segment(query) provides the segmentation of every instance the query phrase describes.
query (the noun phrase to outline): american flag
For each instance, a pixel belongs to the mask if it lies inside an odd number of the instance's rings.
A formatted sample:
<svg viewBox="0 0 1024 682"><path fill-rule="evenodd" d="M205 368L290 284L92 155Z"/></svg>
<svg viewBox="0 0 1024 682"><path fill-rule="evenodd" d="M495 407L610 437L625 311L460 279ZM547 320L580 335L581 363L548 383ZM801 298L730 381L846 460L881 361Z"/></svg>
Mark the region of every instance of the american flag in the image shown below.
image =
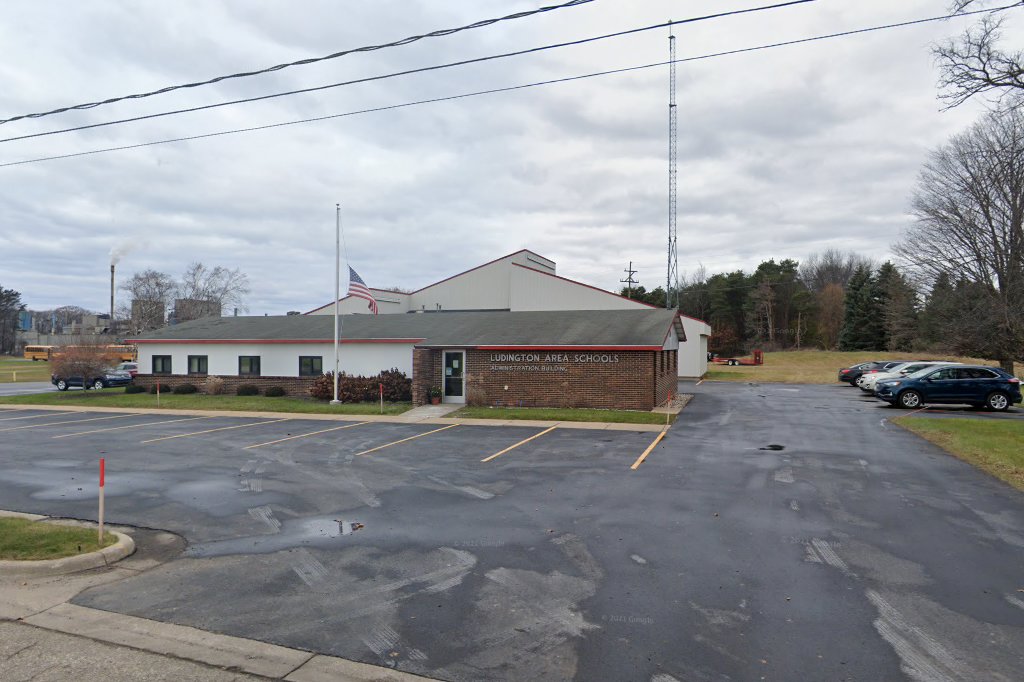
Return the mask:
<svg viewBox="0 0 1024 682"><path fill-rule="evenodd" d="M376 301L370 290L362 279L350 265L349 269L350 275L349 282L348 295L364 299L369 302L368 307L375 315L378 314L378 306Z"/></svg>

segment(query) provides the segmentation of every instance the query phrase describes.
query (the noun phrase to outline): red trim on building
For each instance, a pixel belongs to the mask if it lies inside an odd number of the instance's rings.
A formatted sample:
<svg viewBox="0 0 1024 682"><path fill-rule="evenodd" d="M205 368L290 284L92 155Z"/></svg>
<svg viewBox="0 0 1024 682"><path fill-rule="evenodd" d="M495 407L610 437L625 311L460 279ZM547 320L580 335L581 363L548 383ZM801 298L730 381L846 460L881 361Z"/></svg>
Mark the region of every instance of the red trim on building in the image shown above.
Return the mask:
<svg viewBox="0 0 1024 682"><path fill-rule="evenodd" d="M333 339L146 339L132 340L131 343L140 344L256 344L260 345L277 344L333 344L334 340ZM407 339L342 339L340 344L415 344L423 341L423 338L411 338Z"/></svg>
<svg viewBox="0 0 1024 682"><path fill-rule="evenodd" d="M528 268L517 263L513 263L512 265L531 270L538 273L584 287L640 305L651 308L660 309L656 306L622 296L606 290L581 282L564 277ZM705 321L679 313L679 316L706 324L709 324Z"/></svg>
<svg viewBox="0 0 1024 682"><path fill-rule="evenodd" d="M550 260L528 249L520 249L520 250L506 255L459 273L425 286L412 292L413 295L432 287L477 270L488 266L521 253L528 253L533 255L546 261ZM514 265L539 272L542 272L516 263L511 263Z"/></svg>
<svg viewBox="0 0 1024 682"><path fill-rule="evenodd" d="M522 253L528 253L533 255L546 261L550 260L528 249L522 249L506 255L435 282L408 293L395 291L370 288L373 291L386 291L390 293L401 294L407 296L418 293L432 287L477 270ZM333 302L313 309L303 315L308 315L314 312L335 304ZM516 263L512 263L526 269L534 269ZM345 296L338 300L343 301L350 296Z"/></svg>
<svg viewBox="0 0 1024 682"><path fill-rule="evenodd" d="M657 351L663 350L663 346L633 345L609 346L583 346L561 345L533 345L511 346L504 345L500 346L468 346L472 348L488 351L520 351L527 350L550 351ZM445 349L453 346L444 346Z"/></svg>

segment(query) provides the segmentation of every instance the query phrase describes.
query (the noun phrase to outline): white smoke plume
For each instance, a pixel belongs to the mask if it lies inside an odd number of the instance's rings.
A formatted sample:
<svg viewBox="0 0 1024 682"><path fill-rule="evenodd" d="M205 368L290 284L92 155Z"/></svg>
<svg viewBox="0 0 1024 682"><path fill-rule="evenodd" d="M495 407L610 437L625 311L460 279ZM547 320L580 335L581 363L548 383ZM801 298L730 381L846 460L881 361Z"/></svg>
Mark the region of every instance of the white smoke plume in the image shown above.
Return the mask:
<svg viewBox="0 0 1024 682"><path fill-rule="evenodd" d="M110 265L117 265L122 257L131 251L131 246L127 245L119 245L111 248L110 253Z"/></svg>

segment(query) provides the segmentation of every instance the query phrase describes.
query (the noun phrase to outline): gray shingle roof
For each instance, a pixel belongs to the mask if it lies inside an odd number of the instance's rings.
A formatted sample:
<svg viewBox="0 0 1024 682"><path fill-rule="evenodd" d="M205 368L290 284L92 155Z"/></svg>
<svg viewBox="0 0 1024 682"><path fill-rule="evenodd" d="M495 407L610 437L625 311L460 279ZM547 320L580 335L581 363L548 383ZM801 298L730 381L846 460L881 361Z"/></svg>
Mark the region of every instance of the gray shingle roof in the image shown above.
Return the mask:
<svg viewBox="0 0 1024 682"><path fill-rule="evenodd" d="M682 326L673 311L658 309L635 310L488 312L452 312L374 315L342 315L342 338L346 340L408 339L419 347L489 346L661 346L673 323L681 340L685 338ZM333 341L333 317L324 315L309 316L211 317L179 324L135 337L139 341L235 340L241 341L278 340L314 340Z"/></svg>

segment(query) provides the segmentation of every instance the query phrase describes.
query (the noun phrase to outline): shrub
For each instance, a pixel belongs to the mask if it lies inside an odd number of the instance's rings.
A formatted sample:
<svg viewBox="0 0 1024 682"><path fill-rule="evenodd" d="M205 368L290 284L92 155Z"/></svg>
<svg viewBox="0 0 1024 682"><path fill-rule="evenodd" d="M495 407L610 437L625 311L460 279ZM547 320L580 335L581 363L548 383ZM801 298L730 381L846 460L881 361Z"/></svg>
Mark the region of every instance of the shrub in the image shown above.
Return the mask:
<svg viewBox="0 0 1024 682"><path fill-rule="evenodd" d="M224 391L224 380L219 377L208 377L204 383L204 392L208 395L221 395Z"/></svg>
<svg viewBox="0 0 1024 682"><path fill-rule="evenodd" d="M158 393L158 389L159 383L154 383L151 387L150 385L148 392L154 395ZM165 385L160 388L160 393L167 393L167 386Z"/></svg>
<svg viewBox="0 0 1024 682"><path fill-rule="evenodd" d="M286 391L283 387L279 386L269 386L264 390L264 395L268 397L281 397L286 395Z"/></svg>
<svg viewBox="0 0 1024 682"><path fill-rule="evenodd" d="M144 393L148 390L145 387L137 385L130 384L125 387L125 394L137 394Z"/></svg>
<svg viewBox="0 0 1024 682"><path fill-rule="evenodd" d="M259 387L255 385L251 384L243 384L238 386L235 393L239 396L252 396L259 395Z"/></svg>
<svg viewBox="0 0 1024 682"><path fill-rule="evenodd" d="M407 401L411 399L411 380L396 367L373 377L349 376L343 373L339 376L338 399L344 403L370 402L379 400L380 385L383 384L384 399L389 402ZM309 390L311 397L321 400L329 400L333 398L333 372L319 376Z"/></svg>
<svg viewBox="0 0 1024 682"><path fill-rule="evenodd" d="M193 384L188 383L184 383L174 387L173 392L175 394L194 394L198 391L197 387Z"/></svg>

